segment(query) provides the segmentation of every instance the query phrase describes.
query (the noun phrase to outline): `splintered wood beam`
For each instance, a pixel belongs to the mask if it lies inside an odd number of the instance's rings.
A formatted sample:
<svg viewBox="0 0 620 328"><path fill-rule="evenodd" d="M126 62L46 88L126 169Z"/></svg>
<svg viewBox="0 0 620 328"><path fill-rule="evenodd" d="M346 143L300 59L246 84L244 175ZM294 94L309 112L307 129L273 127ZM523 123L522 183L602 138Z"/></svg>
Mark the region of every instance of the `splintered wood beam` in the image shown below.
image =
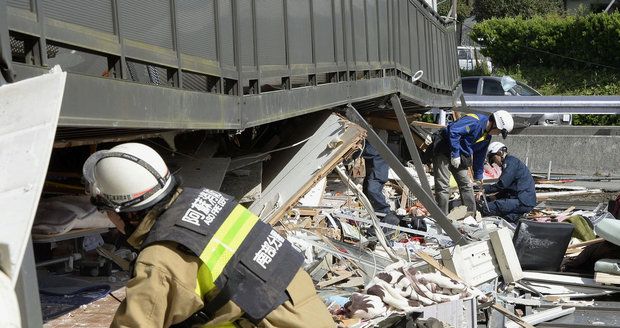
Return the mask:
<svg viewBox="0 0 620 328"><path fill-rule="evenodd" d="M248 209L259 216L261 220L273 225L281 220L287 212L295 206L300 198L348 156L358 149L365 136L365 130L334 113L324 119L321 124L315 129L305 143L287 161L285 165L265 188L260 197Z"/></svg>

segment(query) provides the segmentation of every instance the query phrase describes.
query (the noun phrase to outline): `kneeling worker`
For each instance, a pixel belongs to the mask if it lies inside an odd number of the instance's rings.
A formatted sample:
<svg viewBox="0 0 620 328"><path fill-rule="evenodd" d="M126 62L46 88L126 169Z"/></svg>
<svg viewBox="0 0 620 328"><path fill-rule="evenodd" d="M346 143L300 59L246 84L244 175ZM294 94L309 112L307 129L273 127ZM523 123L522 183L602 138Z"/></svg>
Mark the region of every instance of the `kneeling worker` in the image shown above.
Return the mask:
<svg viewBox="0 0 620 328"><path fill-rule="evenodd" d="M128 243L140 251L134 267L132 278L127 285L126 298L119 306L112 323L111 327L194 327L335 327L334 323L325 305L317 295L310 277L301 267L303 256L284 238L230 196L208 189L180 188L161 157L151 147L136 143L126 143L91 155L84 165L84 175L93 203L101 210L107 211L109 218L128 238Z"/></svg>
<svg viewBox="0 0 620 328"><path fill-rule="evenodd" d="M502 142L492 142L488 149L488 163L495 164L502 168L502 172L497 183L490 185L484 186L484 191L486 195L496 192L496 196L488 196L488 211L487 206L483 205L481 210L484 215L491 216L500 216L511 222L516 223L520 216L532 210L536 204L535 184L532 176L526 165L517 158L507 153L507 148ZM478 194L478 200L482 195Z"/></svg>

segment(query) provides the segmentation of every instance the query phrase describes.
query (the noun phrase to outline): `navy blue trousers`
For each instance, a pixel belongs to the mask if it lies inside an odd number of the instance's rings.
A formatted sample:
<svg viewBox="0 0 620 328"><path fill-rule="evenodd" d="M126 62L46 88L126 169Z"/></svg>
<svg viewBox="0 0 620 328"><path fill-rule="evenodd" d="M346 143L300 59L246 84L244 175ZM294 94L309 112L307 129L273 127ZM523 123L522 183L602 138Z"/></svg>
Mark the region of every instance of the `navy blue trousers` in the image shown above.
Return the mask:
<svg viewBox="0 0 620 328"><path fill-rule="evenodd" d="M521 216L526 213L530 212L534 208L531 206L526 206L522 204L518 199L514 198L502 198L488 203L489 210L487 212L486 207L483 207L483 214L487 216L499 216L505 218L508 222L516 223Z"/></svg>
<svg viewBox="0 0 620 328"><path fill-rule="evenodd" d="M376 212L385 213L389 213L390 207L385 198L382 191L384 184L388 181L389 167L386 161L382 158L374 147L370 143L366 142L362 155L365 160L365 165L366 175L363 184L363 192L367 197Z"/></svg>

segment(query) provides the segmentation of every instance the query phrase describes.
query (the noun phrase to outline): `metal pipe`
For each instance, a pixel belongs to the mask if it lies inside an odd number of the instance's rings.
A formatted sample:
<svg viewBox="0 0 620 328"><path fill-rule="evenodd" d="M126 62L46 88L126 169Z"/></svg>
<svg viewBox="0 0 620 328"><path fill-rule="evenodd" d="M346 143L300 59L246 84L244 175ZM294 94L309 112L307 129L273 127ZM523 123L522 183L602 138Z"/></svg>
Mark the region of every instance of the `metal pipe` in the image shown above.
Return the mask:
<svg viewBox="0 0 620 328"><path fill-rule="evenodd" d="M568 114L620 114L620 96L483 96L465 95L464 99L467 105L467 109L471 111L493 112L498 109L502 109L514 114L547 114L551 113ZM458 101L457 104L462 106L462 101Z"/></svg>
<svg viewBox="0 0 620 328"><path fill-rule="evenodd" d="M36 262L36 267L42 267L54 264L66 262L73 262L73 261L81 259L81 254L77 253L74 254L69 256L58 258L53 259L37 263Z"/></svg>
<svg viewBox="0 0 620 328"><path fill-rule="evenodd" d="M387 244L386 237L379 224L379 220L370 202L363 192L359 188L346 174L343 169L339 165L335 169L343 181L345 181L350 188L355 192L359 199L370 216L378 241L385 250L392 260L397 261L401 260L401 258L397 256Z"/></svg>

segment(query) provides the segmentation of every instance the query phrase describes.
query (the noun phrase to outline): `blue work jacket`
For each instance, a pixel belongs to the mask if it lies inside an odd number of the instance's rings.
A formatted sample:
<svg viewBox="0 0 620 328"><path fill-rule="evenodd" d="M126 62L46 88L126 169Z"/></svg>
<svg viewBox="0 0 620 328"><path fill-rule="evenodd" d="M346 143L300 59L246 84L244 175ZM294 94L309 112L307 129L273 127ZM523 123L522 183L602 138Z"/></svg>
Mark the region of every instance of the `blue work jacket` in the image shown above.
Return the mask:
<svg viewBox="0 0 620 328"><path fill-rule="evenodd" d="M456 121L451 123L446 127L444 137L448 140L450 147L450 155L452 159L460 156L473 157L473 175L475 180L480 180L483 178L484 166L484 161L486 157L486 152L492 137L486 133L486 127L489 117L481 114L467 114Z"/></svg>
<svg viewBox="0 0 620 328"><path fill-rule="evenodd" d="M529 170L525 164L517 158L511 155L507 155L504 161L501 175L497 183L490 185L484 187L486 193L490 193L501 192L508 195L511 198L517 198L524 206L536 206L536 199L535 182Z"/></svg>

